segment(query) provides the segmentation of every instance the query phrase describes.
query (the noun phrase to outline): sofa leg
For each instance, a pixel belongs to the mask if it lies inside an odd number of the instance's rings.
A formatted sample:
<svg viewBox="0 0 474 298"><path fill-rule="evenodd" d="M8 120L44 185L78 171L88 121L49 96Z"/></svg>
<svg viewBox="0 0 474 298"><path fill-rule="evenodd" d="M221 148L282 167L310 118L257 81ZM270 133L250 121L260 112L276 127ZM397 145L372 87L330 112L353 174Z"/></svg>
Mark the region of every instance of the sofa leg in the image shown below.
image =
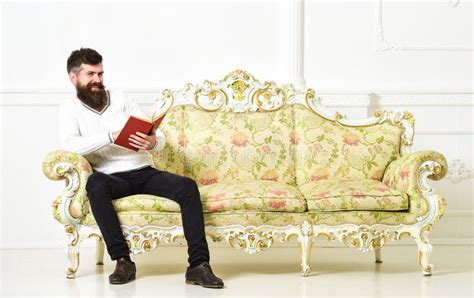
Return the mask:
<svg viewBox="0 0 474 298"><path fill-rule="evenodd" d="M422 241L417 241L418 247L418 256L419 264L423 273L425 276L429 276L432 274L433 266L433 265L429 263L430 258L432 250L432 246L430 243L426 243Z"/></svg>
<svg viewBox="0 0 474 298"><path fill-rule="evenodd" d="M383 263L382 257L381 254L381 248L376 248L375 251L375 255L376 263Z"/></svg>
<svg viewBox="0 0 474 298"><path fill-rule="evenodd" d="M418 248L418 256L419 264L421 268L422 272L426 277L432 275L433 265L429 263L430 258L432 250L432 246L430 243L428 236L431 230L431 225L427 225L421 229L419 235L415 236L414 238L417 244Z"/></svg>
<svg viewBox="0 0 474 298"><path fill-rule="evenodd" d="M310 261L311 250L313 242L312 243L313 237L313 227L306 219L300 227L300 233L298 233L298 241L300 250L302 274L305 277L309 275L311 270Z"/></svg>
<svg viewBox="0 0 474 298"><path fill-rule="evenodd" d="M104 253L104 242L102 238L101 237L97 237L96 240L96 265L103 265Z"/></svg>
<svg viewBox="0 0 474 298"><path fill-rule="evenodd" d="M66 248L66 255L68 263L65 271L67 279L75 279L75 274L78 268L79 264L80 252L79 253L80 245L80 237L78 232L76 228L72 226L66 226L66 232L70 239L68 246Z"/></svg>
<svg viewBox="0 0 474 298"><path fill-rule="evenodd" d="M298 239L300 251L301 261L302 276L306 276L305 277L309 275L311 271L310 261L310 257L312 245L312 239L310 236L306 235L298 235Z"/></svg>

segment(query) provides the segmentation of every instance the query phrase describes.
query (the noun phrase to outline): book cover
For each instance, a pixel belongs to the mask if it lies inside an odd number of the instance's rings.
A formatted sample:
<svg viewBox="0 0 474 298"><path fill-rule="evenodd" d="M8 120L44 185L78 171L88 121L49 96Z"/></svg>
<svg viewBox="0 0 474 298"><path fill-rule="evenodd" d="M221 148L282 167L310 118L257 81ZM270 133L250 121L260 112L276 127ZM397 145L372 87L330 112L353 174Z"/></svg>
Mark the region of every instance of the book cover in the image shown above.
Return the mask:
<svg viewBox="0 0 474 298"><path fill-rule="evenodd" d="M134 116L130 116L128 120L122 129L119 135L115 141L114 144L127 148L134 151L138 151L139 149L132 146L129 141L130 135L134 134L138 131L147 135L151 135L154 129L158 128L166 114L164 114L152 120L144 119Z"/></svg>

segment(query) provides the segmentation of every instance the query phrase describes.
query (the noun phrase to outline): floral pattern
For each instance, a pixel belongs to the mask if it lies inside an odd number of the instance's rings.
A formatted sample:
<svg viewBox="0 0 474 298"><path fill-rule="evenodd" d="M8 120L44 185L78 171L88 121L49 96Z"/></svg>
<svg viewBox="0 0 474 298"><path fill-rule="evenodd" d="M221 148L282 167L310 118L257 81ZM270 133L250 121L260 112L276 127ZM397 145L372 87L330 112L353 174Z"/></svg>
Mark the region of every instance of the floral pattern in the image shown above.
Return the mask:
<svg viewBox="0 0 474 298"><path fill-rule="evenodd" d="M271 181L257 180L251 181L223 182L200 187L201 199L202 199L204 212L244 211L250 210L255 211L276 211L303 212L307 210L306 201L297 188L287 184Z"/></svg>
<svg viewBox="0 0 474 298"><path fill-rule="evenodd" d="M392 225L405 224L415 224L417 215L412 213L396 211L355 211L333 212L322 211L302 212L297 213L293 212L258 212L248 211L244 212L230 211L231 212L208 213L204 214L205 226L225 226L232 225L255 226L265 225L280 226L294 225L301 224L305 219L314 224L338 225L345 224L367 225L380 224ZM165 227L170 226L182 226L181 213L155 212L137 211L135 212L118 212L119 221L124 225L130 226L137 225L141 226L152 225ZM97 225L93 216L91 213L84 217L81 224L86 225Z"/></svg>
<svg viewBox="0 0 474 298"><path fill-rule="evenodd" d="M278 225L300 224L305 219L314 224L336 225L345 223L362 224L415 224L418 216L426 214L428 207L417 181L421 163L431 159L441 164L441 172L430 177L436 181L446 175L447 165L444 156L434 151L422 151L400 157L399 151L402 129L387 122L371 126L357 127L344 126L323 118L300 104L286 106L274 112L234 113L203 111L194 106L177 106L171 109L160 127L167 137L165 149L153 156L156 168L193 178L198 183L207 225L221 226L233 224L250 225ZM180 207L174 201L150 195L137 195L114 200L114 206L123 225L181 225ZM60 150L48 154L43 163L43 171L48 178L55 180L65 179L64 173L53 170L56 165L63 163L69 165L78 178L78 189L74 190L69 212L73 217L81 220L81 224L90 225L95 224L84 186L93 169L85 158L75 153ZM53 203L54 218L66 225L68 220L61 218L58 209L63 199L62 194ZM446 204L443 197L435 195L439 201L441 215Z"/></svg>
<svg viewBox="0 0 474 298"><path fill-rule="evenodd" d="M294 185L295 164L293 159L294 145L287 140L293 128L292 119L292 110L291 105L271 113L264 113L260 112L243 114L239 113L211 112L204 111L192 106L184 106L184 130L186 142L183 148L185 155L185 175L191 177L200 185L206 185L223 182L258 180L269 180Z"/></svg>
<svg viewBox="0 0 474 298"><path fill-rule="evenodd" d="M309 210L324 211L357 210L407 210L409 200L406 194L390 188L383 183L375 180L367 179L328 179L316 182L310 182L299 187L307 201Z"/></svg>
<svg viewBox="0 0 474 298"><path fill-rule="evenodd" d="M114 208L117 212L133 212L137 211L154 212L180 212L180 208L179 204L172 200L165 198L151 195L142 194L138 195L134 195L125 197L118 199L112 201ZM90 208L90 204L88 200L85 204L86 204L87 208Z"/></svg>
<svg viewBox="0 0 474 298"><path fill-rule="evenodd" d="M296 178L298 186L309 182L334 178L373 179L381 181L384 171L390 162L399 157L400 139L402 132L401 128L387 122L375 125L362 127L354 127L344 126L332 121L327 120L309 110L304 106L299 104L294 106L295 129L294 134L289 135L289 142L296 143Z"/></svg>
<svg viewBox="0 0 474 298"><path fill-rule="evenodd" d="M419 167L426 161L436 161L441 167L441 173L428 177L434 180L438 180L445 176L447 172L447 162L445 157L441 154L435 151L420 151L406 155L392 162L386 170L382 181L389 187L398 191L407 193L410 197L410 212L422 215L426 214L428 211L428 204L422 195L421 190L418 184L418 179L421 168ZM440 206L440 212L442 213L446 205L445 199L441 196L437 195Z"/></svg>
<svg viewBox="0 0 474 298"><path fill-rule="evenodd" d="M155 166L159 169L165 169L170 172L183 176L185 172L184 170L185 158L183 147L184 149L187 141L186 136L183 132L183 121L184 115L182 106L176 106L169 110L160 126L160 130L162 130L166 138L165 148L159 152L154 152L153 155Z"/></svg>

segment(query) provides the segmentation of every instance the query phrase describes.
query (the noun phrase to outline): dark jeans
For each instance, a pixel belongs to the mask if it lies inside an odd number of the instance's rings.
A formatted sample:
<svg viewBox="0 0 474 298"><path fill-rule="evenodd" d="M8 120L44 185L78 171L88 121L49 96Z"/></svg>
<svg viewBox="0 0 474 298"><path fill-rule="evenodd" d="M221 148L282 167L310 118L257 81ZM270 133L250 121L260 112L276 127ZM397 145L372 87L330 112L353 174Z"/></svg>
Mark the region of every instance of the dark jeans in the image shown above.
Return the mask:
<svg viewBox="0 0 474 298"><path fill-rule="evenodd" d="M112 204L112 200L136 194L147 194L164 197L175 201L180 205L184 234L186 240L188 244L188 261L192 267L205 261L209 262L209 251L205 235L203 211L198 188L193 179L168 172L158 170L149 166L141 169L115 173L109 175L101 172L94 172L88 179L86 187L93 215L104 238L108 252L113 261L120 257L129 255L129 249L122 232L117 214Z"/></svg>

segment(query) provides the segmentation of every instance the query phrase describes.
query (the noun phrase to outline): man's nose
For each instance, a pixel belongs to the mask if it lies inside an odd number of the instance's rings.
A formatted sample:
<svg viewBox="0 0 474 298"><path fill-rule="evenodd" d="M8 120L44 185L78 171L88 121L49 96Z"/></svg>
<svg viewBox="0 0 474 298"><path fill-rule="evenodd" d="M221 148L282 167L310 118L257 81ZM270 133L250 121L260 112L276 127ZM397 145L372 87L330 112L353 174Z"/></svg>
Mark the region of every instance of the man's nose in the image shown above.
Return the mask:
<svg viewBox="0 0 474 298"><path fill-rule="evenodd" d="M101 82L101 78L98 74L94 74L92 78L92 81L95 83Z"/></svg>

